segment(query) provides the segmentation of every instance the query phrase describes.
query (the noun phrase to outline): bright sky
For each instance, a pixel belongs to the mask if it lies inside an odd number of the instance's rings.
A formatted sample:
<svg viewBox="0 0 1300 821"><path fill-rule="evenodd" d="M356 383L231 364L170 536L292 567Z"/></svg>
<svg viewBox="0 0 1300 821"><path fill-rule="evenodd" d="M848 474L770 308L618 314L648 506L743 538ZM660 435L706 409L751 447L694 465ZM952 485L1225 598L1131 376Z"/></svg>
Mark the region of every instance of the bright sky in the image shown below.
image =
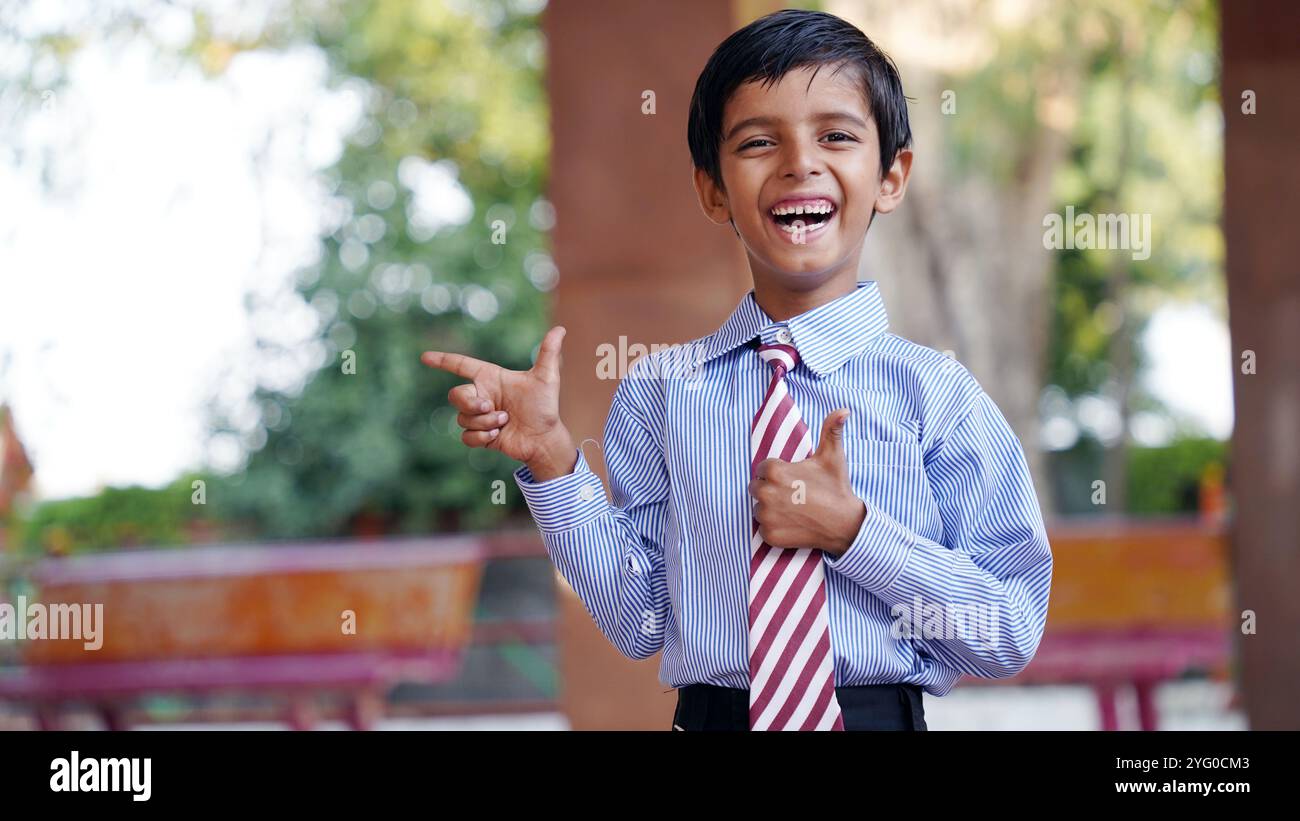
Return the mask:
<svg viewBox="0 0 1300 821"><path fill-rule="evenodd" d="M1155 395L1167 403L1175 414L1185 414L1191 422L1198 424L1209 434L1221 439L1230 438L1233 422L1232 377L1235 364L1227 325L1204 304L1166 306L1153 315L1143 342L1151 367L1145 386Z"/></svg>
<svg viewBox="0 0 1300 821"><path fill-rule="evenodd" d="M206 460L203 407L224 369L245 368L254 331L242 304L246 292L285 284L294 269L313 260L325 193L312 178L313 171L331 165L341 149L340 135L360 109L355 95L324 93L325 63L312 50L283 56L245 55L236 59L227 76L215 82L151 66L148 49L104 50L92 46L76 63L69 87L50 99L26 102L42 110L28 121L23 145L54 145L62 183L45 192L31 173L0 156L0 361L10 363L0 379L0 399L13 405L18 430L34 463L40 494L52 497L88 493L105 484L161 484Z"/></svg>
<svg viewBox="0 0 1300 821"><path fill-rule="evenodd" d="M341 137L361 109L357 91L326 92L324 61L312 49L285 55L242 55L217 81L153 64L147 47L88 47L74 66L69 87L51 98L21 101L35 112L18 138L27 148L50 147L57 155L54 191L44 189L30 171L0 150L0 400L13 406L18 430L36 467L38 493L46 499L91 493L106 484L162 484L212 458L222 467L231 455L208 451L202 408L219 384L237 393L253 387L248 363L254 330L242 305L246 292L282 290L296 269L313 262L328 197L313 175L333 162L341 150ZM1231 431L1231 358L1225 325L1206 308L1189 306L1161 310L1145 340L1154 364L1149 386L1173 407L1219 437ZM311 334L311 317L287 313L280 331L294 337ZM1160 422L1147 419L1142 431L1158 438ZM0 109L0 128L9 128L10 109Z"/></svg>

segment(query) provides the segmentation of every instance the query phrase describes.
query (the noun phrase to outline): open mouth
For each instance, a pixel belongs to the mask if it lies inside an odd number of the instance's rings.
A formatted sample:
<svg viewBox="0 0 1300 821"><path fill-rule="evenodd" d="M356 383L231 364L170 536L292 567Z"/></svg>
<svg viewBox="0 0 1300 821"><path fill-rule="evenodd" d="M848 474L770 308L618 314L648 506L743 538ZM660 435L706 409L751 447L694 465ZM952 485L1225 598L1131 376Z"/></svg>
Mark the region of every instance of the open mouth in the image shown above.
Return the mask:
<svg viewBox="0 0 1300 821"><path fill-rule="evenodd" d="M780 203L769 210L769 216L779 229L790 235L796 242L803 236L817 232L824 228L834 216L837 211L835 204L828 200L823 199L794 203Z"/></svg>

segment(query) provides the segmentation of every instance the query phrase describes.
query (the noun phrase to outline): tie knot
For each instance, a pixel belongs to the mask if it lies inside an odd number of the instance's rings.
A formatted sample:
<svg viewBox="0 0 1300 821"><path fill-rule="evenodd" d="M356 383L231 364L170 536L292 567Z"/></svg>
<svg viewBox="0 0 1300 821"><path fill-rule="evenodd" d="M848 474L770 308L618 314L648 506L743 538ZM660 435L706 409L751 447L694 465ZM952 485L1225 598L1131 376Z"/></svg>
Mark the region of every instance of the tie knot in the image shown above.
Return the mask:
<svg viewBox="0 0 1300 821"><path fill-rule="evenodd" d="M779 368L782 373L789 373L797 366L800 360L798 352L793 345L785 344L762 344L757 348L762 359L775 369Z"/></svg>

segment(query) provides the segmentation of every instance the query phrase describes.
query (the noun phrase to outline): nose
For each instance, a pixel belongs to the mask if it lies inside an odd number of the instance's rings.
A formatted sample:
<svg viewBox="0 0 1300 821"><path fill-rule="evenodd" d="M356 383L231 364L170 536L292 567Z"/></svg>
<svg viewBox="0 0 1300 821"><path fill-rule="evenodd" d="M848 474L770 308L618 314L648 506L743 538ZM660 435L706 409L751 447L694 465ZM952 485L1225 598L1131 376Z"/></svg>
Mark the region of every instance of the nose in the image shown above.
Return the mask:
<svg viewBox="0 0 1300 821"><path fill-rule="evenodd" d="M789 141L785 144L781 170L782 176L798 179L803 179L811 175L818 174L822 172L822 164L816 153L816 145L800 139Z"/></svg>

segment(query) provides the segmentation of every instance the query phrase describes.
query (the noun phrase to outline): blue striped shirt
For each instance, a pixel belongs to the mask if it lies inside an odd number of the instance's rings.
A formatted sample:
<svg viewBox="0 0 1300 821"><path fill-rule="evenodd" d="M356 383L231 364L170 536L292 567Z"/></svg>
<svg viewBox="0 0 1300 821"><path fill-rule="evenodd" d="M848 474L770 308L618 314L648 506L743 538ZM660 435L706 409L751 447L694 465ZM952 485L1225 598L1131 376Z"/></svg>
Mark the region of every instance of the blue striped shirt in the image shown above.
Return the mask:
<svg viewBox="0 0 1300 821"><path fill-rule="evenodd" d="M891 333L876 281L863 281L851 293L783 321L773 321L748 292L720 330L684 345L654 350L637 360L615 389L603 436L610 496L578 447L575 472L538 483L525 464L514 473L555 567L576 592L604 635L627 657L641 660L663 650L658 679L672 688L699 682L744 689L749 687L748 581L752 518L749 482L751 424L773 374L752 344L793 343L802 360L785 381L815 440L828 413L849 407L843 443L854 492L866 503L867 515L850 548L838 558L824 554L836 686L910 682L939 697L950 691L961 674L990 678L1013 676L1032 659L1044 630L1052 568L1050 546L1021 445L1002 414L969 371L954 359Z"/></svg>

